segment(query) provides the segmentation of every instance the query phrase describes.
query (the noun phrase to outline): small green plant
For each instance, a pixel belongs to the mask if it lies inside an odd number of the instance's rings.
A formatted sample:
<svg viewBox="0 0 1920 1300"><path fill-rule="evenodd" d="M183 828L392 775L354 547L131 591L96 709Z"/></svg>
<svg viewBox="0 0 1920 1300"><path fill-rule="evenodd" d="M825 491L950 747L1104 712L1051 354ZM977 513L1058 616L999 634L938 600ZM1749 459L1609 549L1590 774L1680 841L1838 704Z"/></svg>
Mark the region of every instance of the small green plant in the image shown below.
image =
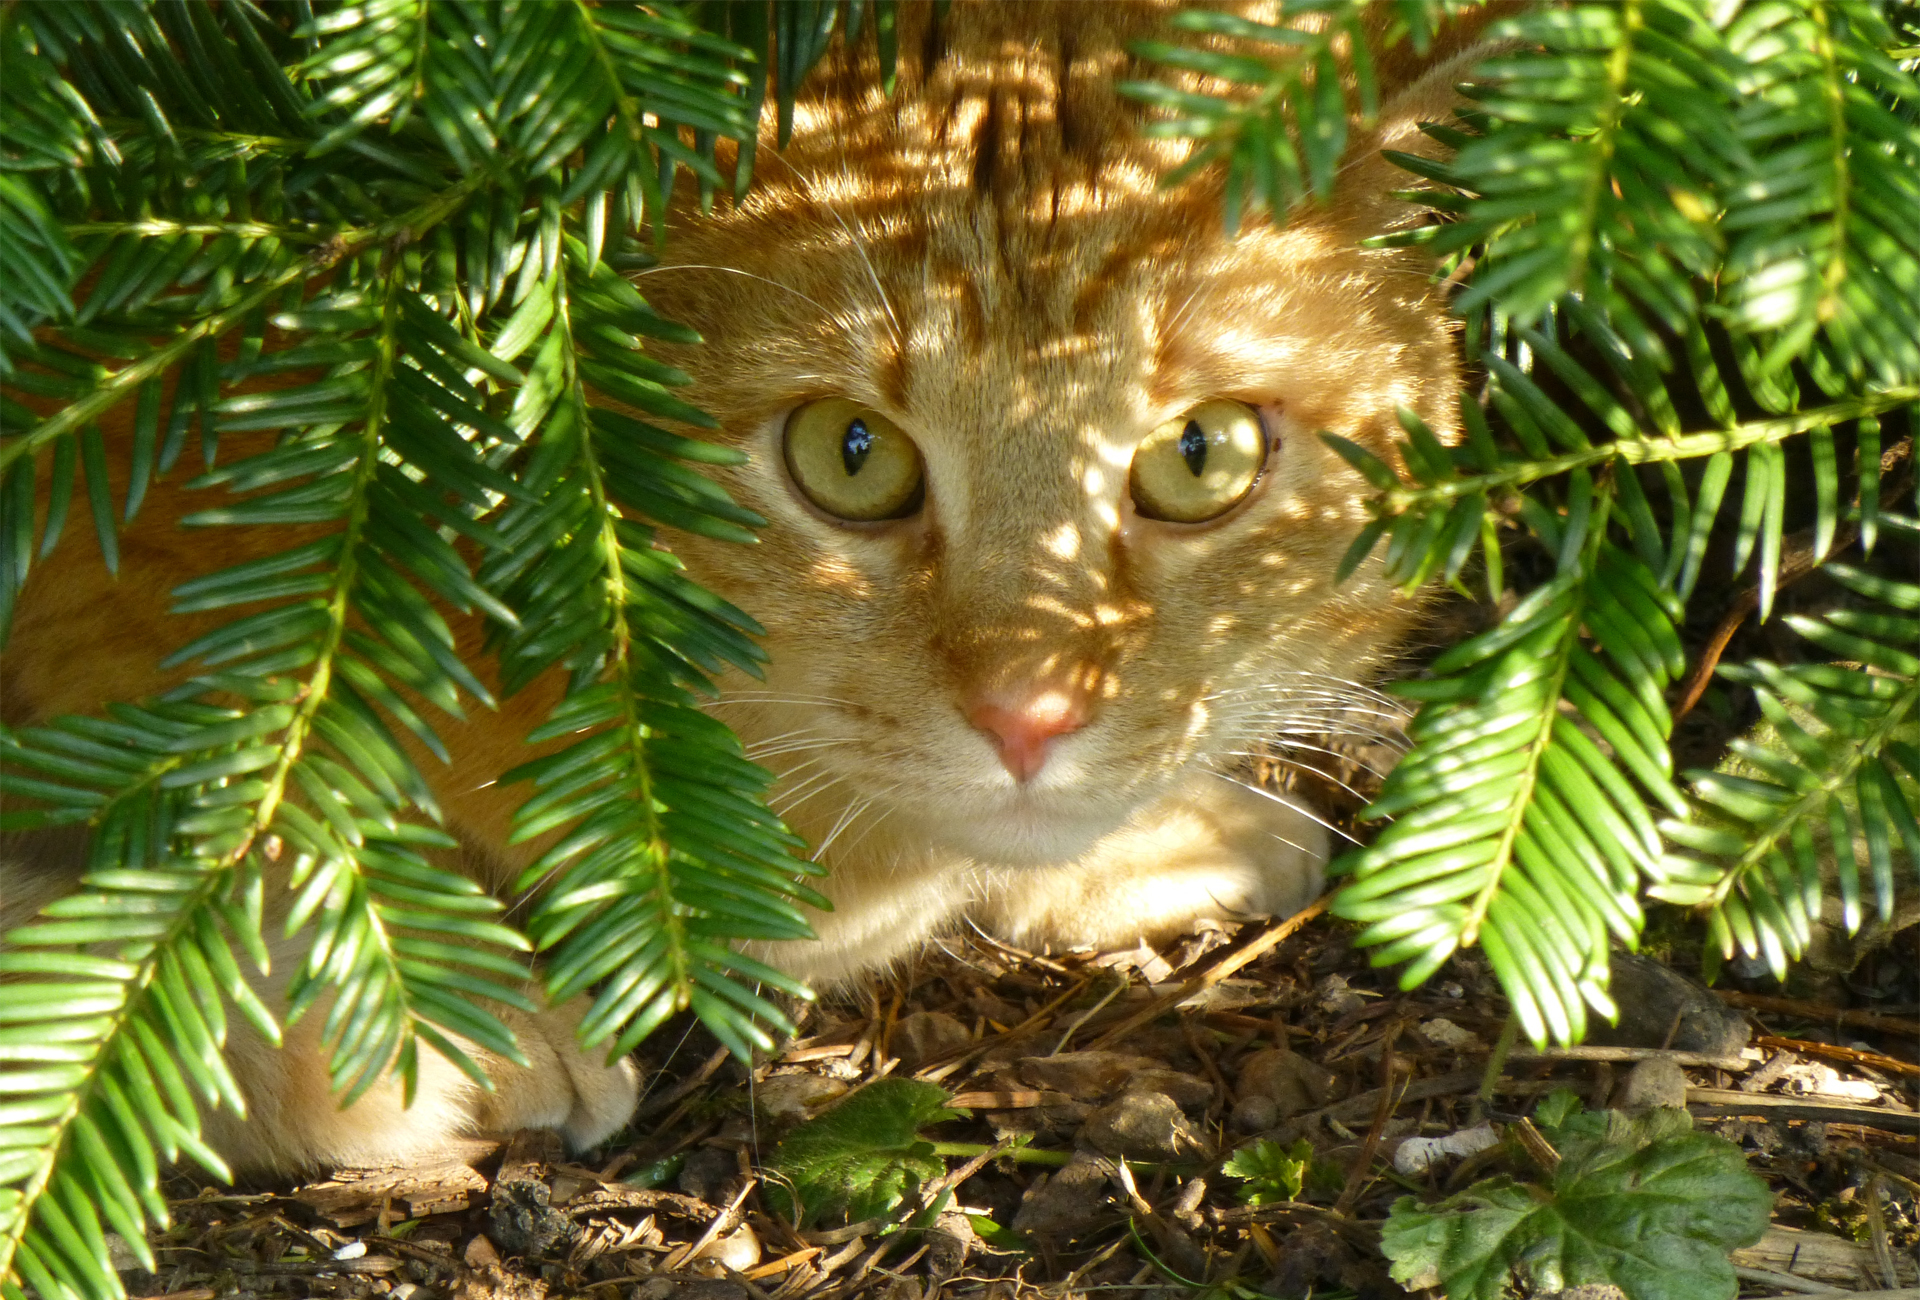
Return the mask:
<svg viewBox="0 0 1920 1300"><path fill-rule="evenodd" d="M1394 1279L1411 1288L1439 1285L1450 1300L1502 1300L1523 1282L1538 1292L1609 1282L1635 1300L1733 1300L1738 1286L1728 1252L1759 1240L1769 1221L1773 1200L1764 1181L1749 1171L1737 1146L1717 1136L1693 1131L1689 1115L1680 1110L1657 1110L1642 1116L1581 1111L1568 1093L1544 1100L1534 1118L1560 1158L1543 1184L1525 1183L1504 1175L1479 1181L1465 1191L1428 1207L1404 1197L1395 1205L1381 1236Z"/></svg>
<svg viewBox="0 0 1920 1300"><path fill-rule="evenodd" d="M946 1172L944 1157L919 1133L920 1128L964 1115L947 1107L949 1093L935 1085L911 1080L883 1079L860 1091L826 1113L797 1127L777 1148L769 1167L775 1176L768 1189L775 1210L798 1224L810 1224L831 1213L855 1221L887 1215L912 1196L921 1184Z"/></svg>
<svg viewBox="0 0 1920 1300"><path fill-rule="evenodd" d="M1312 1164L1313 1148L1304 1137L1287 1147L1273 1140L1261 1140L1237 1151L1223 1165L1222 1172L1242 1182L1238 1198L1244 1203L1256 1206L1293 1201L1299 1197Z"/></svg>

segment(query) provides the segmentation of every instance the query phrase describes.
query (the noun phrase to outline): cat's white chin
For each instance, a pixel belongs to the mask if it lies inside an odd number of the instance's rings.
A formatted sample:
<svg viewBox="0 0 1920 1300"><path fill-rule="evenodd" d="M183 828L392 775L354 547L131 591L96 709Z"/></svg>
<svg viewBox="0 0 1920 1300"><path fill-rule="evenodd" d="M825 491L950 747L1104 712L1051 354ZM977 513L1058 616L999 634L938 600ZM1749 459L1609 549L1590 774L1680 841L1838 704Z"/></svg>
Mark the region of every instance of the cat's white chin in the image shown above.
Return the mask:
<svg viewBox="0 0 1920 1300"><path fill-rule="evenodd" d="M999 796L924 808L923 827L928 839L952 852L993 867L1031 867L1056 865L1078 859L1128 822L1136 806L1091 799L1081 794L1020 788Z"/></svg>

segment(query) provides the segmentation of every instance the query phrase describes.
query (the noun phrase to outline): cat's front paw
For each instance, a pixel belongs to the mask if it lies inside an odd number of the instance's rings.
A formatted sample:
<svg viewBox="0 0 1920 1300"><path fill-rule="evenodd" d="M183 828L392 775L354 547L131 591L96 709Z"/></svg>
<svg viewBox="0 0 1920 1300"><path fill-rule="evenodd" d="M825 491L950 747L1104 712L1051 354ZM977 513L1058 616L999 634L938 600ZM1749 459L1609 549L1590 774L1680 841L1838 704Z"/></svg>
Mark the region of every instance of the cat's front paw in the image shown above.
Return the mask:
<svg viewBox="0 0 1920 1300"><path fill-rule="evenodd" d="M640 1073L628 1058L607 1062L604 1049L582 1050L574 1034L587 1002L580 1000L531 1015L496 1007L496 1013L512 1030L529 1065L510 1062L461 1039L454 1039L493 1084L489 1092L430 1047L420 1047L416 1093L409 1105L398 1078L384 1079L344 1110L333 1090L316 1025L325 1017L311 1014L292 1027L280 1050L243 1031L229 1044L228 1059L250 1110L244 1120L225 1110L207 1117L209 1142L237 1170L286 1173L335 1168L417 1164L464 1151L475 1138L494 1138L525 1130L554 1129L576 1151L599 1144L626 1124L638 1102Z"/></svg>
<svg viewBox="0 0 1920 1300"><path fill-rule="evenodd" d="M969 915L982 926L1021 945L1124 947L1142 941L1153 942L1190 929L1202 919L1228 920L1261 915L1290 915L1309 905L1321 893L1331 841L1319 817L1298 803L1207 774L1104 840L1082 860L1057 867L995 872Z"/></svg>

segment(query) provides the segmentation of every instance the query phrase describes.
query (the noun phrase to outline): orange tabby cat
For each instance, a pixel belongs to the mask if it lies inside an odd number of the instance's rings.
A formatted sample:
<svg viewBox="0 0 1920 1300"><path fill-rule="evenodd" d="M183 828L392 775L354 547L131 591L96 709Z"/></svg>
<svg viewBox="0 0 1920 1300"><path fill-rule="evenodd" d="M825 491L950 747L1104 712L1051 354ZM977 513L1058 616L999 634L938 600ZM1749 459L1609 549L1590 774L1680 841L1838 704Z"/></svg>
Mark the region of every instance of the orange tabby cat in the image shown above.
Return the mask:
<svg viewBox="0 0 1920 1300"><path fill-rule="evenodd" d="M655 306L711 340L670 358L698 377L688 395L750 459L720 476L737 500L770 520L756 548L674 537L694 575L767 625L768 681L730 680L718 711L783 780L775 802L832 866L818 943L775 945L771 960L821 982L889 962L966 920L1023 945L1130 945L1217 915L1290 912L1318 893L1327 837L1312 814L1231 779L1240 754L1277 730L1321 724L1383 660L1416 612L1367 570L1336 589L1333 570L1363 518L1364 483L1313 436L1324 428L1386 454L1397 405L1450 432L1457 364L1441 301L1415 253L1363 250L1361 240L1409 218L1379 148L1418 149L1417 121L1443 115L1465 32L1421 66L1381 66L1387 108L1376 133L1353 146L1333 204L1226 236L1217 176L1161 187L1187 145L1147 140L1115 81L1144 74L1128 44L1165 31L1166 3L961 3L935 26L925 6L903 12L898 91L883 95L871 44L833 53L802 90L789 147L763 140L757 187L740 207L676 218L665 264L638 282ZM624 1123L636 1094L630 1066L605 1067L573 1043L573 1008L512 1020L537 1067L482 1060L500 1088L490 1097L432 1058L413 1111L386 1087L342 1113L331 1102L310 1016L282 1053L248 1040L233 1049L254 1115L220 1122L215 1141L241 1165L282 1168L405 1157L467 1133L549 1125L588 1145ZM245 556L171 526L196 495L162 484L126 536L117 584L83 545L66 545L29 582L4 667L7 721L16 724L151 693L166 682L155 661L198 628L163 612L173 584ZM496 887L516 860L502 846L516 793L492 785L559 689L550 681L446 733L455 761L428 773L476 874ZM10 910L34 889L16 866Z"/></svg>

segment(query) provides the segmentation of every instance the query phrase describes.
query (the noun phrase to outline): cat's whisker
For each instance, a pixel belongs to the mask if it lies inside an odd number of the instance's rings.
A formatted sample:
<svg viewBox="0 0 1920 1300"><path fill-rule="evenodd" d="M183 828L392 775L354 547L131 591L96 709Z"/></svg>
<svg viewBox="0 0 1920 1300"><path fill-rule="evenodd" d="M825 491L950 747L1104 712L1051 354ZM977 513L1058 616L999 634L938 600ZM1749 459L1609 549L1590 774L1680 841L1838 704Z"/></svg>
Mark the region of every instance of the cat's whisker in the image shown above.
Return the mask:
<svg viewBox="0 0 1920 1300"><path fill-rule="evenodd" d="M795 692L751 691L730 691L719 699L707 702L701 707L712 708L738 704L804 704L840 706L857 709L861 706L855 701L828 695L817 695Z"/></svg>
<svg viewBox="0 0 1920 1300"><path fill-rule="evenodd" d="M632 278L637 279L641 277L679 270L696 270L717 271L737 275L764 283L792 294L819 310L825 316L831 316L829 310L816 300L795 288L765 276L737 268L714 264L677 263L644 269L635 273Z"/></svg>
<svg viewBox="0 0 1920 1300"><path fill-rule="evenodd" d="M1384 724L1385 729L1393 733L1405 731L1398 716L1363 710L1286 707L1268 707L1231 712L1227 716L1237 721L1264 723L1281 722L1314 722L1324 724L1323 729L1338 730L1343 723L1373 720Z"/></svg>
<svg viewBox="0 0 1920 1300"><path fill-rule="evenodd" d="M864 243L834 206L821 199L814 187L812 178L796 168L776 151L766 151L760 157L778 160L807 193L809 198L832 218L846 236L873 284L881 306L892 328L895 348L906 349L907 334L894 310L883 283ZM829 318L834 314L822 311Z"/></svg>
<svg viewBox="0 0 1920 1300"><path fill-rule="evenodd" d="M1268 759L1316 776L1337 786L1356 798L1366 800L1366 795L1341 778L1317 766L1257 751L1223 751L1223 756L1257 759ZM1379 778L1383 775L1368 768L1370 775Z"/></svg>
<svg viewBox="0 0 1920 1300"><path fill-rule="evenodd" d="M809 859L819 862L834 842L848 826L873 805L874 801L873 797L864 797L847 806L829 831L813 849Z"/></svg>
<svg viewBox="0 0 1920 1300"><path fill-rule="evenodd" d="M1237 778L1225 772L1214 770L1212 774L1221 779L1239 786L1296 812L1358 847L1362 842L1348 832L1303 804L1284 797L1259 785ZM1305 852L1302 846L1290 844L1283 836L1274 836Z"/></svg>
<svg viewBox="0 0 1920 1300"><path fill-rule="evenodd" d="M846 780L844 775L827 770L815 774L791 790L787 791L780 803L769 801L769 808L784 819L796 809L810 800L842 783Z"/></svg>
<svg viewBox="0 0 1920 1300"><path fill-rule="evenodd" d="M758 761L790 753L827 748L848 743L840 737L817 737L788 740L782 743L769 743L759 746L749 747L745 752L749 760Z"/></svg>

